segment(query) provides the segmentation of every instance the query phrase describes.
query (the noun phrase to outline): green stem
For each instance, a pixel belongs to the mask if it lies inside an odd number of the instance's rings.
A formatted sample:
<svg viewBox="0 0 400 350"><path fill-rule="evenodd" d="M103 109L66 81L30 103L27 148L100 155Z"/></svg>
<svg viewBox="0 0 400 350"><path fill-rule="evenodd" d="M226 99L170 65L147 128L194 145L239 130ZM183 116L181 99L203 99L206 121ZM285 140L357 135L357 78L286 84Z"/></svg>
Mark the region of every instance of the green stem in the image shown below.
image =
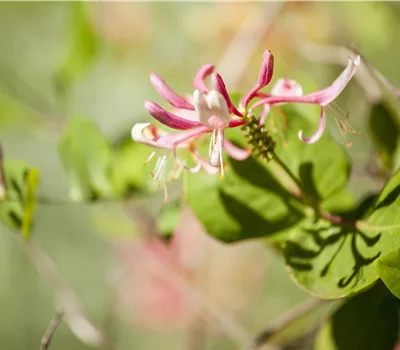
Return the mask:
<svg viewBox="0 0 400 350"><path fill-rule="evenodd" d="M347 226L354 228L356 228L357 222L352 220L346 219L342 217L323 210L320 207L318 202L308 196L305 191L301 182L285 163L275 153L273 159L284 172L292 181L295 187L290 188L290 184L285 183L279 175L275 174L278 179L295 198L308 207L314 210L315 214L319 217L338 225Z"/></svg>
<svg viewBox="0 0 400 350"><path fill-rule="evenodd" d="M297 186L299 191L303 194L304 194L303 187L302 183L299 181L295 175L283 161L275 153L273 159L285 172Z"/></svg>

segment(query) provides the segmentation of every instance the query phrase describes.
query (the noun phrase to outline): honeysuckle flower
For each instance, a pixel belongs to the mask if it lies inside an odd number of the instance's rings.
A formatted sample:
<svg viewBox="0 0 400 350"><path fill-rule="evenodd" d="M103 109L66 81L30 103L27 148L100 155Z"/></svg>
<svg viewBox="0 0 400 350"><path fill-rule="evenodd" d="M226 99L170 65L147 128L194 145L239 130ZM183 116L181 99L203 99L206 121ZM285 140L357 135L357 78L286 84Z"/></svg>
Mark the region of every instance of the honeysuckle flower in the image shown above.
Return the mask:
<svg viewBox="0 0 400 350"><path fill-rule="evenodd" d="M197 71L193 81L194 89L192 99L179 95L168 86L163 79L153 72L150 79L155 89L173 108L173 112L169 112L153 101L145 101L145 107L149 114L161 123L171 128L184 131L180 133L160 136L145 137L143 133L143 124L136 124L132 130L132 138L136 141L153 147L172 150L184 147L189 149L204 169L210 173L215 172L215 168L219 169L222 178L224 177L223 150L231 157L238 160L245 160L250 154L250 149L241 149L225 139L224 133L225 129L237 127L245 124L244 115L240 110L245 110L250 101L257 96L257 92L270 82L273 69L273 56L268 49L264 54L258 79L256 84L242 100L239 109L234 105L228 93L222 77L214 71L214 66L210 64L204 65ZM209 148L209 161L200 158L199 152L195 151L194 142L204 133L212 133ZM211 88L210 90L204 80L211 75ZM158 166L165 164L161 160ZM151 127L147 124L146 128Z"/></svg>
<svg viewBox="0 0 400 350"><path fill-rule="evenodd" d="M303 103L320 105L321 109L319 124L317 130L311 137L303 137L303 133L301 129L298 133L298 136L301 141L308 144L312 144L318 141L325 131L326 121L325 107L329 105L343 90L356 72L356 68L360 63L360 57L358 56L354 61L349 57L348 65L335 81L328 87L310 94L302 95L302 88L295 80L283 79L279 80L273 88L270 94L257 94L262 98L251 106L251 112L258 107L268 105L270 106L285 103ZM350 127L348 130L353 131Z"/></svg>
<svg viewBox="0 0 400 350"><path fill-rule="evenodd" d="M208 162L200 156L198 152L191 147L190 141L208 130L206 127L199 127L185 133L180 133L170 134L148 123L136 123L132 129L131 134L133 140L152 147L159 151L158 157L152 175L154 180L162 184L164 191L164 200L168 202L167 182L178 178L183 169L193 173L198 172L202 167L209 173L214 173L219 170L209 166ZM179 158L177 153L179 149L187 151L197 164L193 167L189 167ZM151 161L156 154L156 151L152 151L145 164ZM172 164L168 161L172 158Z"/></svg>

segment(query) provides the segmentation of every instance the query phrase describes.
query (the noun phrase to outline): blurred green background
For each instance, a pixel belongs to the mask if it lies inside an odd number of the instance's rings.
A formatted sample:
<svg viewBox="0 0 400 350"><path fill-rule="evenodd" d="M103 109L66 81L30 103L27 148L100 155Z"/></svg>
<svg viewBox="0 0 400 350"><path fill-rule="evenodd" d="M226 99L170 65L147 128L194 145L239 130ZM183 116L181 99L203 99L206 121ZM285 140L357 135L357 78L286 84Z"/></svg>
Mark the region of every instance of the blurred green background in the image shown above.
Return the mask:
<svg viewBox="0 0 400 350"><path fill-rule="evenodd" d="M204 63L215 63L230 90L242 91L251 87L257 76L262 52L269 48L275 56L274 81L283 76L299 80L305 93L329 85L347 62L341 48L355 45L381 73L396 86L400 86L400 41L400 5L395 2L336 3L324 2L258 3L120 3L116 2L72 3L4 3L0 4L0 140L7 158L24 160L41 170L39 197L47 199L38 206L33 234L34 239L54 261L64 279L69 283L96 324L104 328L119 349L188 349L187 330L149 329L130 319L135 310L118 307L118 293L112 277L121 264L118 245L140 234L141 228L135 222L135 214L144 211L151 218L158 216L162 195L148 195L128 210L135 213L133 221L123 205L117 203L79 204L68 201L68 181L57 154L57 143L66 121L71 116L82 116L95 122L112 145L121 150L118 160L121 178L137 189L148 184L148 171L141 168L150 150L130 142L130 130L135 122L151 120L142 105L146 99L160 100L149 81L150 72L157 72L179 93L190 93L192 79L197 68ZM0 236L0 349L38 349L42 335L55 312L56 301L50 285L39 275L11 232L2 228ZM362 135L351 136L352 146L348 150L353 163L352 178L349 188L358 200L379 189L385 181L380 156L382 151L372 142L370 122L372 106L382 100L379 89L360 73L336 102L345 111L350 113L351 124ZM282 258L261 242L254 242L263 250L246 263L265 266L254 297L248 298L238 320L250 334L256 334L278 316L308 297L286 274ZM53 340L52 349L89 349L62 323ZM238 347L232 339L208 325L204 349L229 349ZM327 127L340 144L346 143L331 117ZM240 272L237 285L247 285L249 276ZM318 111L311 109L310 118L318 119ZM218 288L237 288L227 282Z"/></svg>

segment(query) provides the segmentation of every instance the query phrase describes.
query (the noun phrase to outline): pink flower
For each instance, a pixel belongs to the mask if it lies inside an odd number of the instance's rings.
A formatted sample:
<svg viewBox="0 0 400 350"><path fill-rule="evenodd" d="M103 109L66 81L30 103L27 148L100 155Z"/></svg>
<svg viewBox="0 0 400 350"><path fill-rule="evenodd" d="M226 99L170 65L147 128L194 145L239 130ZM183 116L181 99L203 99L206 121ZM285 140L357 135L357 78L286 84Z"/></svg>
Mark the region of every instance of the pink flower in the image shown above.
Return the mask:
<svg viewBox="0 0 400 350"><path fill-rule="evenodd" d="M235 316L248 309L261 284L268 258L262 242L251 241L228 245L215 240L206 233L192 212L185 207L172 239L168 242L158 238L138 238L128 246L125 241L121 248L123 261L129 269L130 274L125 274L119 286L120 296L119 301L125 313L135 322L152 329L175 329L189 325L203 316L208 319L213 317L208 311L216 307L231 317Z"/></svg>
<svg viewBox="0 0 400 350"><path fill-rule="evenodd" d="M354 61L349 57L348 65L335 81L328 87L312 93L304 95L300 84L293 80L285 79L281 79L277 81L270 94L257 94L262 98L251 106L250 111L254 111L257 107L264 106L268 106L266 114L268 113L270 106L290 102L301 103L316 104L321 106L321 110L318 128L314 135L310 137L303 137L303 133L301 129L298 134L300 140L305 143L312 144L318 141L323 134L326 124L325 107L335 99L343 90L349 82L355 73L357 67L360 63L360 57L358 56Z"/></svg>
<svg viewBox="0 0 400 350"><path fill-rule="evenodd" d="M160 153L153 172L153 179L162 182L165 193L165 200L169 199L165 182L177 178L183 170L197 172L202 168L210 174L220 173L224 179L223 151L236 160L245 160L250 154L250 149L241 149L225 139L224 130L241 126L246 123L246 117L253 117L255 108L263 106L259 118L262 125L272 106L291 102L315 104L322 106L317 131L310 137L304 137L301 129L298 133L299 139L303 142L309 144L317 142L324 133L326 122L325 107L339 95L351 79L360 63L359 55L355 60L349 59L348 65L336 80L328 87L310 94L303 95L302 86L294 80L286 79L279 79L272 89L270 95L260 91L272 80L274 58L270 51L266 50L263 55L261 67L256 83L250 91L244 95L237 107L233 104L221 76L214 71L214 66L209 64L202 66L197 72L193 80L194 90L192 96L186 97L179 95L168 86L163 79L153 72L150 78L152 84L158 93L167 101L172 108L171 112L166 110L155 102L149 100L145 102L145 107L149 114L161 123L169 127L181 131L176 133L167 133L153 126L149 123L137 123L132 129L132 139L136 141L157 149ZM196 141L206 133L212 133L209 146L208 160L202 157L196 147ZM188 167L186 159L178 156L178 152L192 158L196 166ZM205 79L211 76L211 89L205 84ZM148 160L152 159L156 152L152 152ZM349 126L345 126L346 131L353 131ZM259 100L251 105L254 99ZM340 126L344 125L339 121Z"/></svg>
<svg viewBox="0 0 400 350"><path fill-rule="evenodd" d="M250 149L240 149L224 138L225 129L234 128L245 124L244 115L239 109L245 110L250 101L257 96L258 91L270 82L273 70L273 56L268 49L264 54L258 79L256 84L242 100L240 109L233 105L222 78L218 73L214 72L214 66L209 64L201 66L193 80L194 90L191 101L187 98L179 95L169 87L161 77L152 73L150 79L155 89L174 109L174 113L169 112L153 101L145 101L145 108L156 120L171 128L184 131L179 133L160 136L148 137L144 134L146 128L150 128L150 124L136 124L131 131L133 140L161 149L169 149L174 155L177 148L188 148L200 166L195 167L192 171L198 171L202 166L208 173L215 173L216 168L221 174L221 178L225 177L222 153L224 149L230 157L239 160L245 160L250 154ZM209 160L202 159L195 148L194 143L204 133L212 133L209 149ZM211 90L206 86L205 79L211 75ZM177 158L177 163L184 164L184 163ZM161 161L158 165L165 163Z"/></svg>

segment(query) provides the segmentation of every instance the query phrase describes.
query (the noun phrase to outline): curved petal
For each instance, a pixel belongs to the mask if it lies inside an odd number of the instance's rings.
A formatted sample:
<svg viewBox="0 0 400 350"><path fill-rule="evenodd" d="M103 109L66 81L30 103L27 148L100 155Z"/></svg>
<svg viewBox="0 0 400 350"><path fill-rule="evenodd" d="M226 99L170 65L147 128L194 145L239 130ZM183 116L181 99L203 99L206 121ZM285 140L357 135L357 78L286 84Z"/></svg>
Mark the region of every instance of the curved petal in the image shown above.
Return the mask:
<svg viewBox="0 0 400 350"><path fill-rule="evenodd" d="M266 104L265 104L259 116L260 123L260 127L261 126L265 124L265 121L270 111L270 105Z"/></svg>
<svg viewBox="0 0 400 350"><path fill-rule="evenodd" d="M154 134L151 130L151 123L138 123L133 126L133 127L131 131L131 136L134 141L147 145L154 147L159 147L157 143L154 139L155 138Z"/></svg>
<svg viewBox="0 0 400 350"><path fill-rule="evenodd" d="M246 123L244 119L232 119L229 124L228 128L232 128L244 125Z"/></svg>
<svg viewBox="0 0 400 350"><path fill-rule="evenodd" d="M206 77L212 73L214 69L214 65L210 64L206 64L201 67L200 68L197 72L193 81L194 88L199 90L201 91L208 92L209 90L206 85L204 81Z"/></svg>
<svg viewBox="0 0 400 350"><path fill-rule="evenodd" d="M165 144L169 144L174 146L172 147L186 146L185 142L191 141L196 138L203 134L208 133L212 130L204 126L200 126L202 127L197 127L193 129L178 133L168 134L164 136L160 137L159 142L161 142Z"/></svg>
<svg viewBox="0 0 400 350"><path fill-rule="evenodd" d="M332 84L331 86L313 94L316 99L321 106L325 106L335 99L343 90L356 72L356 67L360 65L360 56L356 56L358 57L353 61L349 56L348 60L348 64L346 68Z"/></svg>
<svg viewBox="0 0 400 350"><path fill-rule="evenodd" d="M281 96L283 95L267 97L260 100L254 104L251 108L253 110L258 107L267 103L268 104L286 103L289 102L301 103L318 104L322 106L325 106L335 99L343 90L355 73L357 67L360 63L360 55L354 61L350 58L347 66L337 79L333 82L331 86L315 92L301 96Z"/></svg>
<svg viewBox="0 0 400 350"><path fill-rule="evenodd" d="M243 160L247 159L250 155L251 153L251 149L243 149L238 147L229 141L225 139L224 142L224 148L227 154L232 158L236 160Z"/></svg>
<svg viewBox="0 0 400 350"><path fill-rule="evenodd" d="M168 149L175 149L173 148L188 146L185 143L205 133L210 132L208 128L202 126L194 129L183 132L170 134L161 134L159 130L150 123L138 123L133 126L131 131L131 135L133 140L140 143L157 148Z"/></svg>
<svg viewBox="0 0 400 350"><path fill-rule="evenodd" d="M165 125L175 129L182 130L190 129L196 127L201 126L200 122L188 120L180 117L165 110L163 108L153 101L147 100L145 103L145 107L149 114L151 115L160 122Z"/></svg>
<svg viewBox="0 0 400 350"><path fill-rule="evenodd" d="M214 175L220 172L220 168L219 167L215 167L213 166L196 151L192 153L198 161L206 172L211 175Z"/></svg>
<svg viewBox="0 0 400 350"><path fill-rule="evenodd" d="M299 130L298 135L299 139L303 142L307 144L312 144L316 142L320 139L324 132L326 124L326 117L324 108L321 108L321 112L320 117L318 128L314 135L308 138L302 136L302 130Z"/></svg>
<svg viewBox="0 0 400 350"><path fill-rule="evenodd" d="M200 171L202 165L201 164L198 160L199 159L195 158L197 160L197 164L193 167L189 167L184 164L179 158L176 153L176 150L174 150L174 155L176 162L186 170L190 172L191 173L196 173L199 171Z"/></svg>
<svg viewBox="0 0 400 350"><path fill-rule="evenodd" d="M264 87L271 81L273 73L274 62L274 58L270 50L266 50L263 55L259 75L256 83L253 88L249 92L249 93L242 98L241 103L242 106L246 107L252 98L256 96L257 92Z"/></svg>
<svg viewBox="0 0 400 350"><path fill-rule="evenodd" d="M168 103L177 108L185 109L190 110L194 110L194 106L190 103L183 97L174 92L165 82L161 77L154 73L151 73L150 78L152 84L155 89Z"/></svg>
<svg viewBox="0 0 400 350"><path fill-rule="evenodd" d="M228 93L224 82L221 76L217 73L213 73L211 77L213 86L215 90L219 92L225 99L228 107L229 112L241 117L243 116L233 104Z"/></svg>

